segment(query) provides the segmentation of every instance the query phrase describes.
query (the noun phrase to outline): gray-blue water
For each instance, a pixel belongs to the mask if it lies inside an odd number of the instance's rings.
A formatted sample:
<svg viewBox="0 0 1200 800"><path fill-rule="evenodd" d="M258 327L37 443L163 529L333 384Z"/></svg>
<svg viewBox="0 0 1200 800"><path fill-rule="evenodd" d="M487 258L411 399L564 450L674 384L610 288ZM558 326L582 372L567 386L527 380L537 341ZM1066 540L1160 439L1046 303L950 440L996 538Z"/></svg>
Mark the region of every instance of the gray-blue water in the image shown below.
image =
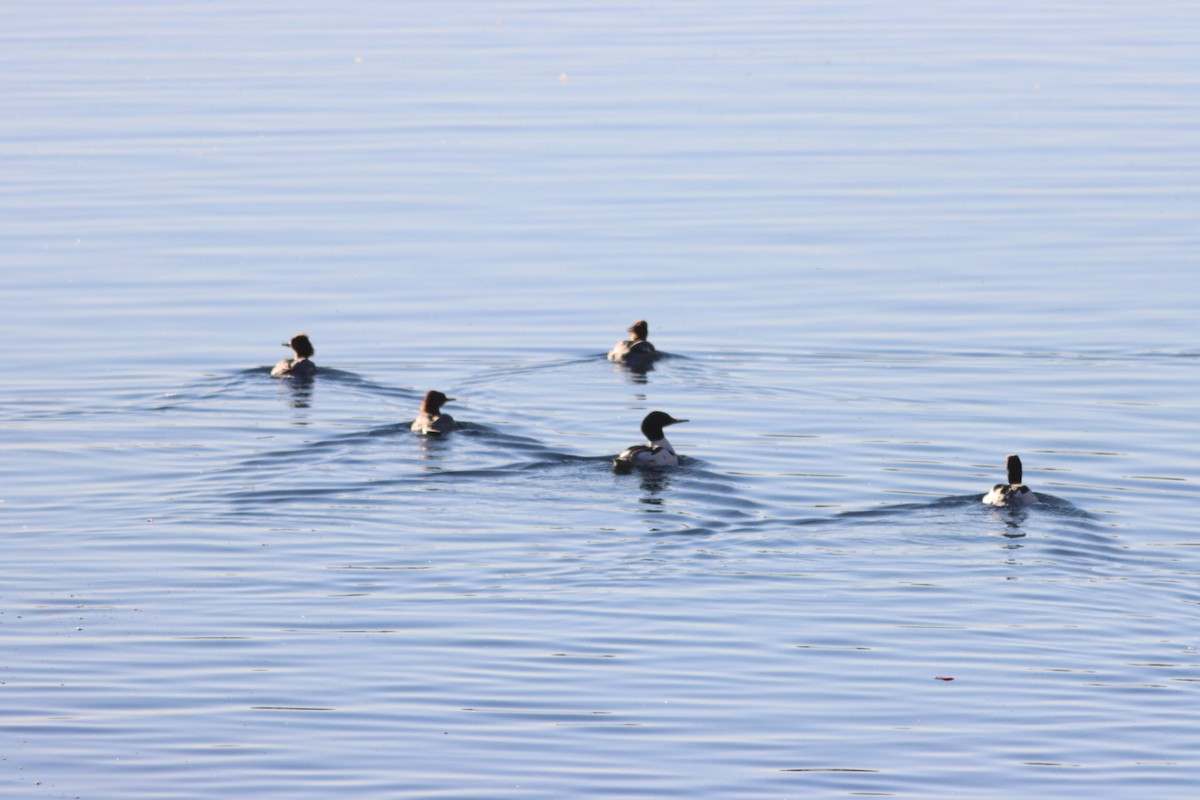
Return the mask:
<svg viewBox="0 0 1200 800"><path fill-rule="evenodd" d="M843 798L1194 798L1200 783L1199 467L1200 5L1182 2L644 2L635 4L308 2L51 2L0 7L0 450L0 796L16 798ZM685 464L665 474L615 475L608 465L652 408L691 420L668 431ZM1020 453L1041 505L1015 513L980 505L1009 453ZM667 358L643 375L606 362L603 353L640 317ZM268 377L284 340L301 329L313 337L322 371L310 385ZM407 430L428 388L447 391L463 429L439 440Z"/></svg>

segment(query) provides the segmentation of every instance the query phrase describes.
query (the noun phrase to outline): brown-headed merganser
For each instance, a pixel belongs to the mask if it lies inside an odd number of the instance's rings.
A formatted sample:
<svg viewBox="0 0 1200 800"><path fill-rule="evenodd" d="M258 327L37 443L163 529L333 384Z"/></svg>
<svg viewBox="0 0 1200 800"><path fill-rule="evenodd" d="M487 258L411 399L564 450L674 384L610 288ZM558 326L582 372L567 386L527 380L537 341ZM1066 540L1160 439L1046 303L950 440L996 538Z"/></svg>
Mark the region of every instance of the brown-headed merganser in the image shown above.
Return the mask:
<svg viewBox="0 0 1200 800"><path fill-rule="evenodd" d="M441 413L441 408L443 404L455 399L435 390L430 390L425 395L418 415L410 427L412 431L423 434L439 434L448 432L455 429L456 423L450 415Z"/></svg>
<svg viewBox="0 0 1200 800"><path fill-rule="evenodd" d="M636 365L647 365L659 358L659 354L653 344L648 341L648 323L644 320L638 320L626 330L631 334L631 339L619 341L607 355L608 360Z"/></svg>
<svg viewBox="0 0 1200 800"><path fill-rule="evenodd" d="M315 350L306 333L301 333L292 337L289 342L283 343L284 347L289 347L295 352L295 358L281 360L271 371L272 377L283 377L306 378L312 377L317 371L317 367L310 359L315 354Z"/></svg>

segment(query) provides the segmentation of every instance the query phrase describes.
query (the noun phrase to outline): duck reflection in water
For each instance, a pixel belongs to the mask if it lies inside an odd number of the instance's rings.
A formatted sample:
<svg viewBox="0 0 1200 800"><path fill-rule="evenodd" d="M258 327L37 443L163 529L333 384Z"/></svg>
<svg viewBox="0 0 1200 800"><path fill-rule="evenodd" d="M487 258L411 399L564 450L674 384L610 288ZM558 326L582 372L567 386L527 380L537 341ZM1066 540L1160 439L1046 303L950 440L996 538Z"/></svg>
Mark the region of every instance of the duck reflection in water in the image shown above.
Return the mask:
<svg viewBox="0 0 1200 800"><path fill-rule="evenodd" d="M289 403L290 407L296 409L309 409L311 405L313 386L313 382L309 379L300 379L302 380L288 382L287 386L291 396ZM306 421L299 424L308 424Z"/></svg>
<svg viewBox="0 0 1200 800"><path fill-rule="evenodd" d="M1001 534L1008 539L1018 539L1023 538L1027 535L1021 528L1028 516L1028 512L1024 508L1019 509L1011 509L1009 513L1002 514L999 510L992 510L992 514L996 517L1001 519L1006 529Z"/></svg>
<svg viewBox="0 0 1200 800"><path fill-rule="evenodd" d="M673 480L673 475L670 471L656 470L645 470L640 473L639 478L640 489L645 494L638 499L639 504L653 507L644 510L648 513L662 513L665 501L661 494L671 487Z"/></svg>

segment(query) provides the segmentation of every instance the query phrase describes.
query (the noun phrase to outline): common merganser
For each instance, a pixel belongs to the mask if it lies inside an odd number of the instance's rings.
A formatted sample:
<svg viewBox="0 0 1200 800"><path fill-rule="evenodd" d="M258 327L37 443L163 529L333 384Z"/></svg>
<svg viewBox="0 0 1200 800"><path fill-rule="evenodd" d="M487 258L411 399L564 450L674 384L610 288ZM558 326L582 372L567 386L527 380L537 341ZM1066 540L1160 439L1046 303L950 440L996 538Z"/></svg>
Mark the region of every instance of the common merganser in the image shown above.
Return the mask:
<svg viewBox="0 0 1200 800"><path fill-rule="evenodd" d="M644 320L638 320L626 330L631 334L631 339L619 341L607 355L607 359L611 361L645 365L654 362L660 355L654 346L647 340L648 330L648 323Z"/></svg>
<svg viewBox="0 0 1200 800"><path fill-rule="evenodd" d="M418 415L410 427L412 431L423 434L439 434L448 432L455 429L456 423L450 415L441 413L441 408L443 404L455 399L435 390L430 390L425 395Z"/></svg>
<svg viewBox="0 0 1200 800"><path fill-rule="evenodd" d="M295 358L281 360L271 371L272 377L285 377L308 378L313 376L317 370L316 365L309 359L315 354L315 350L306 334L301 333L292 337L290 341L282 344L286 347L290 347L295 353Z"/></svg>
<svg viewBox="0 0 1200 800"><path fill-rule="evenodd" d="M627 471L633 467L660 468L677 466L679 462L678 456L664 434L663 427L688 421L673 418L664 412L654 410L644 418L641 424L641 430L649 445L635 445L625 450L614 459L613 466L617 471Z"/></svg>
<svg viewBox="0 0 1200 800"><path fill-rule="evenodd" d="M981 499L984 504L1001 507L1019 507L1040 502L1035 493L1023 484L1023 469L1021 459L1016 455L1009 455L1006 460L1008 483L997 484Z"/></svg>

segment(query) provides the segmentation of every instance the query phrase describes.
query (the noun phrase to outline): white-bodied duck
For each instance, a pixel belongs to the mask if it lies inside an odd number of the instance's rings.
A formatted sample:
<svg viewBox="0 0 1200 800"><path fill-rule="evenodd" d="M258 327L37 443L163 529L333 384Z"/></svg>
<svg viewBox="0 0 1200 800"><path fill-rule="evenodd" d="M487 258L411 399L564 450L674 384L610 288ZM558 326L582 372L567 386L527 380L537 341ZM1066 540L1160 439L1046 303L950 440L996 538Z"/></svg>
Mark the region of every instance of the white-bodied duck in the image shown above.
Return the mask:
<svg viewBox="0 0 1200 800"><path fill-rule="evenodd" d="M649 445L635 445L625 450L614 459L613 466L617 471L627 471L634 467L661 468L678 466L679 458L662 430L667 426L688 421L673 418L667 413L660 411L653 411L646 415L641 424L641 430Z"/></svg>

